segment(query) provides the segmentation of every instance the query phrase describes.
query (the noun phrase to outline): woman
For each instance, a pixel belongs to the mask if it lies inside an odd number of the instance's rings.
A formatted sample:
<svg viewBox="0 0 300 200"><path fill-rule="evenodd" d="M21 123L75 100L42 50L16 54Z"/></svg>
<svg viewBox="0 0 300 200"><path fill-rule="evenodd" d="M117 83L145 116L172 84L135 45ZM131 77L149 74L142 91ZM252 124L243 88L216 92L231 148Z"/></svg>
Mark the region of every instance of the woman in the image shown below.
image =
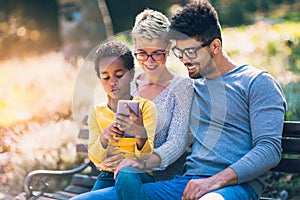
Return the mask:
<svg viewBox="0 0 300 200"><path fill-rule="evenodd" d="M135 56L143 72L135 77L131 85L131 90L133 95L145 98L150 100L156 105L157 113L157 124L154 142L154 153L142 163L137 160L124 159L118 166L115 172L116 182L116 187L120 199L142 199L143 195L142 185L142 181L138 175L130 172L136 172L152 170L163 170L178 159L185 151L190 141L188 135L188 125L190 108L193 94L193 87L191 79L182 77L170 72L166 65L167 57L170 51L171 43L167 36L170 23L167 17L158 11L147 9L137 15L132 32L135 45Z"/></svg>
<svg viewBox="0 0 300 200"><path fill-rule="evenodd" d="M120 199L147 199L143 191L141 183L145 182L145 171L159 170L163 170L174 162L185 152L186 148L191 142L188 133L189 114L193 95L193 85L191 79L182 77L178 75L171 73L166 66L167 57L169 54L171 43L167 37L170 23L166 16L157 11L147 9L137 15L134 27L132 33L135 44L135 56L143 72L135 76L131 84L131 91L133 96L141 97L149 99L156 105L157 115L157 124L154 142L154 152L149 158L142 161L129 159L125 159L118 154L106 158L101 164L102 167L115 169L114 175L115 181L115 187ZM98 191L93 191L75 197L74 199L92 199L97 195Z"/></svg>

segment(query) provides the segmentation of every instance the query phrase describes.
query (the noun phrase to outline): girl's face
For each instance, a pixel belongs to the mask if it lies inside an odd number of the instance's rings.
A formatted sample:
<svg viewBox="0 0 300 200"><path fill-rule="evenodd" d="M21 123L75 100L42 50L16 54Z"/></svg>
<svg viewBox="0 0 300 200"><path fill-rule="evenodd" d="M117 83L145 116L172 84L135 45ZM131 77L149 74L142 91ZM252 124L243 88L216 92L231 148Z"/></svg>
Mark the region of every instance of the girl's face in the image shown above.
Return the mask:
<svg viewBox="0 0 300 200"><path fill-rule="evenodd" d="M136 38L135 41L135 55L138 61L139 65L144 71L150 75L156 75L160 73L163 68L165 68L166 59L167 55L168 57L170 46L172 46L163 39L154 39L150 41L148 41L141 39Z"/></svg>
<svg viewBox="0 0 300 200"><path fill-rule="evenodd" d="M130 94L130 82L132 81L133 75L133 70L128 70L124 65L124 63L122 59L118 57L107 57L100 60L99 64L100 80L103 86L103 87L109 98L116 99L116 100L121 99L129 99L131 95Z"/></svg>

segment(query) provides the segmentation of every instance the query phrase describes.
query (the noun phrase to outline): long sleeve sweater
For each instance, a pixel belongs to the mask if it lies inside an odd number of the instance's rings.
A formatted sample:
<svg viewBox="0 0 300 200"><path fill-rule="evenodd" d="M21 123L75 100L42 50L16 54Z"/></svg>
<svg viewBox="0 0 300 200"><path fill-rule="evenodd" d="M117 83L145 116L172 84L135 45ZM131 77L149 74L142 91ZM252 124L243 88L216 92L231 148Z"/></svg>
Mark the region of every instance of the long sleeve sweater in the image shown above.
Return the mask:
<svg viewBox="0 0 300 200"><path fill-rule="evenodd" d="M154 99L151 101L156 105L157 113L157 123L156 132L154 140L154 152L161 157L161 163L160 167L154 169L156 170L163 170L178 159L182 155L186 149L186 146L189 145L190 139L188 136L188 129L189 117L190 109L194 91L193 86L192 80L181 76L176 74L167 87ZM131 87L132 95L137 96L141 96L138 90L138 87L136 82L138 75L137 75L132 82Z"/></svg>
<svg viewBox="0 0 300 200"><path fill-rule="evenodd" d="M190 119L190 129L195 138L193 142L191 155L188 156L185 165L185 175L202 175L211 176L229 167L235 171L238 177L238 184L247 182L259 196L264 188L264 176L269 169L277 165L281 157L281 137L286 106L284 95L279 85L268 73L247 65L243 65L229 72L214 80L202 79L198 79L194 81L195 93Z"/></svg>

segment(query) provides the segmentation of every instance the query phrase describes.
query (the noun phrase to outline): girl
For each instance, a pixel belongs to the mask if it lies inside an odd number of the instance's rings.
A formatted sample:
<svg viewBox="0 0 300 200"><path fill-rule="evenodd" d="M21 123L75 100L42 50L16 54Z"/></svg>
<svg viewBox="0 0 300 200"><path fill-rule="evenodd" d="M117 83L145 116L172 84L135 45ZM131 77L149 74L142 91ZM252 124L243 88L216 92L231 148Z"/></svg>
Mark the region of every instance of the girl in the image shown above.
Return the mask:
<svg viewBox="0 0 300 200"><path fill-rule="evenodd" d="M136 159L142 162L152 154L153 150L153 143L156 125L156 112L155 105L150 101L140 97L133 97L130 93L130 84L134 76L134 59L131 51L126 45L120 42L113 41L100 45L96 51L95 68L98 77L108 97L108 101L106 105L98 105L94 106L90 113L88 118L89 134L88 154L91 161L100 169L100 173L96 182L92 190L100 189L114 185L114 180L113 173L117 163L111 163L108 165L103 161L106 157L110 156L108 150L113 146L119 147L119 150L113 153L118 155L120 159L127 158ZM116 113L119 100L132 100L139 101L139 112L137 117L127 105L130 118ZM148 179L153 182L153 178L150 174L145 174L145 183ZM130 132L134 137L128 138L124 137L124 132Z"/></svg>

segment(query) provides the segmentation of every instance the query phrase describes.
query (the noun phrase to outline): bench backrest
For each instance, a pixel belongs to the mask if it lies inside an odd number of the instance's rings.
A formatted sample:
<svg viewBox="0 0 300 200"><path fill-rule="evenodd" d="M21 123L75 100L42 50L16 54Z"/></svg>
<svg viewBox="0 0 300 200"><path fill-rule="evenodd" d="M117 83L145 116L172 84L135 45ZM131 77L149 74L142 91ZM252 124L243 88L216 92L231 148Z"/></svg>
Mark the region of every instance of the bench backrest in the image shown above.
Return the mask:
<svg viewBox="0 0 300 200"><path fill-rule="evenodd" d="M290 121L285 121L284 124L283 132L282 137L282 147L283 149L282 154L282 158L278 166L270 170L273 171L279 172L296 173L300 173L300 122ZM89 133L86 122L83 122L84 126L83 127L80 131L78 136L79 140L78 144L76 146L77 153L83 154L87 154L87 145L89 134Z"/></svg>
<svg viewBox="0 0 300 200"><path fill-rule="evenodd" d="M300 126L300 122L289 121L285 121L283 130L282 139L282 147L283 149L282 154L282 158L278 166L272 169L271 171L281 172L294 173L300 173Z"/></svg>
<svg viewBox="0 0 300 200"><path fill-rule="evenodd" d="M85 116L81 123L81 127L77 137L76 152L79 154L87 155L88 151L88 145L89 133L87 121L88 120L88 116Z"/></svg>

